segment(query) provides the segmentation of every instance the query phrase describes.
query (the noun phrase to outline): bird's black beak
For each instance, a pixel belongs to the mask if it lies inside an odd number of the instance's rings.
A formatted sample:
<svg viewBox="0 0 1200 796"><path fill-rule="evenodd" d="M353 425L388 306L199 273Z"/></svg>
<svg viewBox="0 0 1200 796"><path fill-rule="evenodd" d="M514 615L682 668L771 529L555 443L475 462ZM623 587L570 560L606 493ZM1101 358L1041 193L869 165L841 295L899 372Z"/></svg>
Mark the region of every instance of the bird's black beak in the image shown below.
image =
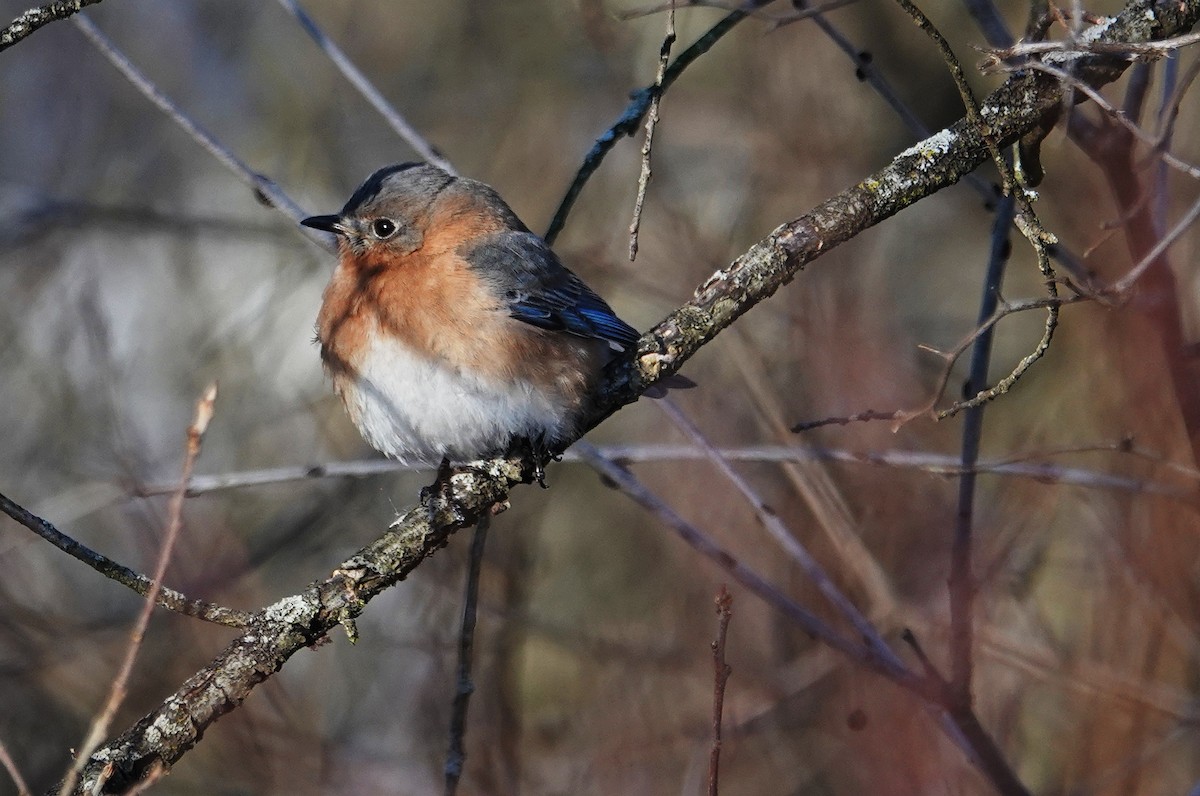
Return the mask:
<svg viewBox="0 0 1200 796"><path fill-rule="evenodd" d="M345 225L343 224L339 215L322 215L305 218L301 221L301 225L323 231L339 235L346 235L349 231Z"/></svg>

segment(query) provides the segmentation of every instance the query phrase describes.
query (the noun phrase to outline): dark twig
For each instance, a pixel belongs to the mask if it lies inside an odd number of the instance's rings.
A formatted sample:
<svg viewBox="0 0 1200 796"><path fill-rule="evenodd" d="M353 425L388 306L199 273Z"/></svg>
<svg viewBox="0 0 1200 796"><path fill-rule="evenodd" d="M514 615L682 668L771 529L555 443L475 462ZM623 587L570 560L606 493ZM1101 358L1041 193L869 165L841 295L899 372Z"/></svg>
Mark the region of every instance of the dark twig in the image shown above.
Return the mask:
<svg viewBox="0 0 1200 796"><path fill-rule="evenodd" d="M667 29L660 50L660 59L655 81L653 94L647 115L645 129L645 137L641 152L641 166L634 209L629 231L629 260L635 261L638 249L638 238L644 202L648 184L651 178L651 156L654 133L658 120L664 75L668 65L671 49L676 39L674 2L667 14Z"/></svg>
<svg viewBox="0 0 1200 796"><path fill-rule="evenodd" d="M715 600L718 622L716 639L711 645L714 669L714 689L712 723L713 739L710 753L708 787L709 796L718 796L719 762L722 741L722 715L726 684L732 670L726 661L726 638L728 626L732 615L732 597L723 583Z"/></svg>
<svg viewBox="0 0 1200 796"><path fill-rule="evenodd" d="M87 547L61 532L50 523L30 512L4 495L0 493L0 510L10 517L59 549L91 567L106 577L123 585L143 596L148 596L152 589L152 579L126 567ZM156 596L156 602L160 606L184 615L231 627L242 628L249 624L250 613L189 598L179 592L161 585Z"/></svg>
<svg viewBox="0 0 1200 796"><path fill-rule="evenodd" d="M77 13L84 7L98 3L101 0L57 0L57 1L27 10L0 31L0 51L5 50L43 26L54 21L64 19Z"/></svg>
<svg viewBox="0 0 1200 796"><path fill-rule="evenodd" d="M105 738L116 712L125 699L129 679L143 642L146 631L182 526L182 512L187 484L200 451L203 436L213 415L218 386L214 382L205 391L197 403L193 421L187 430L185 457L178 486L169 503L167 527L155 568L152 585L133 629L123 662L112 684L104 707L94 720L84 741L76 753L74 762L59 790L59 796L70 794L93 752ZM103 777L98 784L103 788Z"/></svg>
<svg viewBox="0 0 1200 796"><path fill-rule="evenodd" d="M976 588L972 565L972 537L976 476L973 470L978 460L985 406L980 405L967 410L962 429L961 463L964 471L959 480L958 503L951 553L951 565L948 584L950 609L951 684L956 700L965 707L972 704L971 689L973 662L973 635L972 610ZM1015 212L1015 202L1009 195L1000 201L993 225L991 245L978 317L980 327L996 313L1006 265L1011 249L1009 235ZM963 394L975 394L986 387L995 327L990 325L974 342L969 373Z"/></svg>
<svg viewBox="0 0 1200 796"><path fill-rule="evenodd" d="M1175 92L1179 82L1179 56L1173 53L1165 59L1162 68L1161 104L1158 115L1158 132L1161 143L1159 149L1163 151L1169 150L1174 137L1174 123L1178 113L1178 101ZM1156 229L1160 235L1166 230L1170 201L1168 190L1169 177L1167 164L1160 160L1155 166L1151 192L1151 216ZM1193 70L1200 68L1200 61L1193 61L1191 66Z"/></svg>
<svg viewBox="0 0 1200 796"><path fill-rule="evenodd" d="M328 35L324 33L308 13L294 0L279 0L280 4L295 18L305 32L325 53L338 69L387 122L413 149L420 157L452 174L457 174L452 164L445 158L397 111L392 107L379 91L334 42Z"/></svg>
<svg viewBox="0 0 1200 796"><path fill-rule="evenodd" d="M990 45L997 48L1009 47L1014 43L1014 39L1005 22L992 0L963 0L964 4Z"/></svg>
<svg viewBox="0 0 1200 796"><path fill-rule="evenodd" d="M491 514L485 511L477 523L470 551L467 576L464 592L464 606L459 641L455 691L449 733L449 743L444 771L445 777L445 796L454 796L462 775L466 755L464 745L466 718L470 697L474 690L471 674L474 633L476 623L480 574Z"/></svg>
<svg viewBox="0 0 1200 796"><path fill-rule="evenodd" d="M592 146L560 204L544 236L545 242L552 243L565 224L566 218L583 188L608 153L622 137L634 135L656 96L661 96L689 65L706 52L739 22L748 16L748 12L773 0L755 0L746 4L748 9L731 12L679 55L663 73L660 81L632 93L630 102L619 118Z"/></svg>
<svg viewBox="0 0 1200 796"><path fill-rule="evenodd" d="M781 27L826 13L858 1L856 0L828 0L818 5L806 8L800 3L792 2L795 10L781 14L770 14L759 10L762 6L768 5L775 0L740 2L730 2L726 0L668 0L648 7L621 12L617 17L622 20L629 20L669 10L690 7L701 7L743 12L748 16L768 23L768 31L773 31Z"/></svg>
<svg viewBox="0 0 1200 796"><path fill-rule="evenodd" d="M1137 62L1131 68L1121 109L1122 114L1133 124L1141 124L1142 115L1146 98L1151 81L1153 65L1146 62Z"/></svg>
<svg viewBox="0 0 1200 796"><path fill-rule="evenodd" d="M844 416L828 417L810 421L804 421L797 423L791 427L791 432L798 433L832 425L839 425L844 426L854 423L881 420L896 420L903 421L909 414L903 410L879 411L867 409L860 412Z"/></svg>

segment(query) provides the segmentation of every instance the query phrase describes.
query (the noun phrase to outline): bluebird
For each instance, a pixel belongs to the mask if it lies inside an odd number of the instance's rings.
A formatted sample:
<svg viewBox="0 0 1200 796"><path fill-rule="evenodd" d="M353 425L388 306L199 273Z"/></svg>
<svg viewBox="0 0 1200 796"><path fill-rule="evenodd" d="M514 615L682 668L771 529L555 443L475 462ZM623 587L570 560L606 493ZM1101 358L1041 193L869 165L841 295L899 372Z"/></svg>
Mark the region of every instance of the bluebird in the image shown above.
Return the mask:
<svg viewBox="0 0 1200 796"><path fill-rule="evenodd" d="M522 438L542 452L572 439L606 362L635 346L639 334L616 315L609 305L563 264L540 237L530 232L493 188L424 163L404 163L377 170L352 195L339 214L308 217L301 224L338 235L339 261L324 294L316 328L323 364L350 417L369 445L402 462L430 465L472 460L504 452Z"/></svg>

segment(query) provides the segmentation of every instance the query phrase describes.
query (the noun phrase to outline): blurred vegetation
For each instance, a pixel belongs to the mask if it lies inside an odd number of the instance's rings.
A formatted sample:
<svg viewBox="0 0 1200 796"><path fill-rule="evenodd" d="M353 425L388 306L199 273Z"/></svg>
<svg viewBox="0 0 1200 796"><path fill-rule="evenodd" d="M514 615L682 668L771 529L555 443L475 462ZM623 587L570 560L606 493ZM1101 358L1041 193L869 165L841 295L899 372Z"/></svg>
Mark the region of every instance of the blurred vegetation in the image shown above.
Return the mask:
<svg viewBox="0 0 1200 796"><path fill-rule="evenodd" d="M198 469L209 474L370 456L322 378L312 322L333 261L149 104L66 22L47 26L0 58L0 489L83 542L143 572L151 569L165 517L165 498L135 498L136 487L176 479L193 402L208 381L222 390ZM485 562L464 794L700 793L706 784L712 685L713 596L727 578L579 463L552 467L549 490L523 489L495 524ZM977 702L979 715L1026 783L1038 793L1184 793L1200 778L1193 696L1200 674L1200 540L1195 501L1143 491L984 475L977 500ZM772 29L748 19L682 77L664 99L638 261L625 259L639 143L622 142L585 190L555 249L631 323L644 329L691 295L693 287L775 227L882 165L915 140L837 49L809 22ZM828 254L691 360L684 372L700 385L677 399L717 444L812 443L853 451L958 454L960 421L853 425L782 437L774 429L822 416L920 405L942 366L918 345L949 349L974 327L992 218L973 190L958 185ZM318 21L406 117L465 174L494 184L533 230L544 229L587 149L654 73L664 18L617 19L630 2L310 2ZM211 728L156 792L223 794L431 793L440 791L466 545L458 539L363 614L356 647L343 638L295 658L244 705ZM88 13L194 119L313 212L332 212L371 170L413 156L276 3L106 1ZM912 696L821 647L742 590L733 587L722 794L971 794L990 790ZM1015 391L987 409L983 458L1023 456L1195 491L1194 464L1152 327L1141 316L1091 304L1066 308L1056 344ZM35 790L55 782L105 695L141 601L3 519L0 523L0 735ZM924 471L862 464L806 465L799 478L765 462L738 467L894 642L910 627L936 662L946 661L947 573L958 483ZM227 490L192 499L168 583L189 595L251 610L304 587L376 535L431 476L416 473ZM816 611L827 608L729 484L705 462L635 464L638 476L747 563ZM1131 266L1101 174L1058 129L1044 144L1040 212L1050 229L1107 281ZM857 3L831 14L932 130L963 115L957 93L929 42L893 5ZM230 631L159 611L116 726L128 727L229 640ZM591 436L597 442L682 442L650 401L623 410ZM1038 339L1040 316L1002 323L991 375L1001 377ZM961 7L928 8L969 67L985 42ZM1196 233L1172 248L1185 316L1196 335ZM1027 246L1017 238L1005 295L1038 296L1040 279ZM1185 98L1175 140L1182 159L1200 161L1197 103ZM721 10L690 9L677 19L682 47L720 19ZM1052 455L1058 448L1112 444L1129 435L1163 462L1111 451ZM1193 202L1194 184L1171 182L1171 219ZM1001 9L1014 30L1024 25L1025 6L1007 1ZM883 573L883 594L863 588L864 570ZM0 17L11 19L29 3L2 0ZM841 522L863 545L836 545ZM971 77L982 92L1001 78Z"/></svg>

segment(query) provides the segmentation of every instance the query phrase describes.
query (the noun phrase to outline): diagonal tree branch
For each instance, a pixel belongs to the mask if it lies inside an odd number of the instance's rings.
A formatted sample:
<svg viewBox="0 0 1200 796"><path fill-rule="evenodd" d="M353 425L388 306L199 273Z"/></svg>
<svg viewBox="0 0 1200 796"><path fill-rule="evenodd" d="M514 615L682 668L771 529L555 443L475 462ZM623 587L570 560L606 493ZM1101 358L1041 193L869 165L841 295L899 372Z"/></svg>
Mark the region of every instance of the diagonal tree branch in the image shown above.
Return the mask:
<svg viewBox="0 0 1200 796"><path fill-rule="evenodd" d="M171 765L196 743L211 723L246 699L256 685L275 673L296 652L323 639L339 623L352 632L354 618L377 593L405 577L457 530L472 524L494 504L506 501L511 487L533 480L532 466L515 459L494 459L461 467L435 485L381 537L340 565L327 579L260 612L247 632L132 728L91 756L77 792L89 792L103 770L111 771L105 793L128 787L159 764ZM698 288L693 298L640 338L636 356L613 367L597 400L597 408L580 426L585 432L642 394L652 383L676 371L709 340L796 275L808 262L923 198L956 182L990 157L982 133L964 119L900 154L885 168L773 232ZM1000 147L1011 143L1056 110L1064 98L1060 82L1042 73L1033 71L1013 76L982 103L981 112L989 137ZM1143 42L1187 32L1200 16L1200 0L1135 0L1104 27L1100 40ZM1078 56L1074 75L1094 86L1118 78L1129 61L1109 55Z"/></svg>

